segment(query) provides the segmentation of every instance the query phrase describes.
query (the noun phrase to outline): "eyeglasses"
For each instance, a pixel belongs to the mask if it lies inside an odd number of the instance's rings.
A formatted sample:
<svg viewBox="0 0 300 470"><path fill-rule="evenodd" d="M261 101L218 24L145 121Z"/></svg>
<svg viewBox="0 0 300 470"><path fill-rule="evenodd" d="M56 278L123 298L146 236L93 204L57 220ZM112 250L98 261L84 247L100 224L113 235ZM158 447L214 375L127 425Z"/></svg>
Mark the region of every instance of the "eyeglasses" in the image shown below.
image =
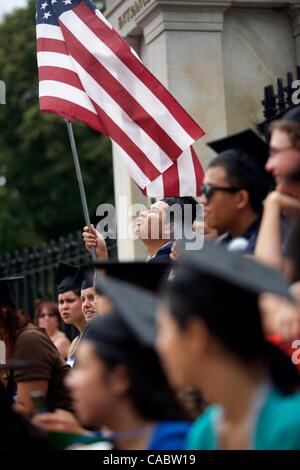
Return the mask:
<svg viewBox="0 0 300 470"><path fill-rule="evenodd" d="M48 313L41 313L39 316L39 318L43 318L47 317L52 318L56 316L55 313L50 313L46 312Z"/></svg>
<svg viewBox="0 0 300 470"><path fill-rule="evenodd" d="M231 193L235 193L241 190L241 188L233 187L226 187L216 186L209 184L205 184L207 185L201 185L200 188L200 195L205 197L207 200L208 201L213 195L216 191L223 191Z"/></svg>

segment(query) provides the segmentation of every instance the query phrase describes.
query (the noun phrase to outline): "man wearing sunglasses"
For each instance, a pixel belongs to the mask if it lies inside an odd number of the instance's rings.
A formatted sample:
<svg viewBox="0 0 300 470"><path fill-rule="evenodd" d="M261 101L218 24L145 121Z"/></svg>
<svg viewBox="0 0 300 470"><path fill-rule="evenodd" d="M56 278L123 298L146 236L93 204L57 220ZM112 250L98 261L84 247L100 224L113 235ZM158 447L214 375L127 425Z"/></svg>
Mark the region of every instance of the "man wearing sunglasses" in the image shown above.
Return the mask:
<svg viewBox="0 0 300 470"><path fill-rule="evenodd" d="M238 252L242 254L253 254L255 247L265 197L272 186L272 180L263 167L268 159L268 147L251 129L242 132L208 144L217 154L211 161L205 175L204 184L201 188L201 197L200 201L204 206L205 223L209 228L217 230L219 235L218 242L226 244L229 250Z"/></svg>

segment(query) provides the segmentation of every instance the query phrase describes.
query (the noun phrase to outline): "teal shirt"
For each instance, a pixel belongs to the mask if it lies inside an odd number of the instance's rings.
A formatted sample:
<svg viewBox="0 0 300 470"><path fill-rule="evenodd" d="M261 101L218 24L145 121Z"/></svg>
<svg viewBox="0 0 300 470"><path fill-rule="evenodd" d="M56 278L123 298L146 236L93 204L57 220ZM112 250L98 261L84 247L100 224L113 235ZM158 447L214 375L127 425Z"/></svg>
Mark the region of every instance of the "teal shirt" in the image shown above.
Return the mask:
<svg viewBox="0 0 300 470"><path fill-rule="evenodd" d="M272 388L269 392L266 399L255 420L252 438L251 449L256 450L300 450L300 391L291 395L282 395L276 388ZM188 435L187 442L187 449L192 450L218 450L218 444L216 430L216 424L217 418L221 410L220 406L215 405L209 407L195 422L192 426Z"/></svg>

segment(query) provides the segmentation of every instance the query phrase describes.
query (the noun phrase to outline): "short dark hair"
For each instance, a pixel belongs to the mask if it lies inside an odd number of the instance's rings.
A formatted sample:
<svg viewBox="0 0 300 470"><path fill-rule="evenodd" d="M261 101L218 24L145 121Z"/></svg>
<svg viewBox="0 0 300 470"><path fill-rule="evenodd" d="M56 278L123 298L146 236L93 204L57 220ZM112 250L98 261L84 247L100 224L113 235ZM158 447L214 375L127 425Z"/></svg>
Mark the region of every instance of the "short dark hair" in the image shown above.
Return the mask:
<svg viewBox="0 0 300 470"><path fill-rule="evenodd" d="M242 160L233 159L230 152L224 153L218 155L212 159L207 168L221 167L224 169L228 183L233 187L236 187L244 190L248 192L250 205L255 212L260 215L263 210L263 202L267 195L272 189L272 179L270 175L257 165L257 169L252 165L247 164L247 162Z"/></svg>
<svg viewBox="0 0 300 470"><path fill-rule="evenodd" d="M196 199L192 197L188 196L183 197L167 197L162 199L162 202L166 203L170 208L175 205L180 206L181 210L181 215L182 217L180 221L183 228L188 221L192 225L197 215L197 208L201 207ZM187 220L190 218L186 218L187 214L186 209L185 211L185 206L189 206L191 208L191 212L192 220ZM170 223L174 222L174 213L170 210ZM187 213L190 214L190 212Z"/></svg>

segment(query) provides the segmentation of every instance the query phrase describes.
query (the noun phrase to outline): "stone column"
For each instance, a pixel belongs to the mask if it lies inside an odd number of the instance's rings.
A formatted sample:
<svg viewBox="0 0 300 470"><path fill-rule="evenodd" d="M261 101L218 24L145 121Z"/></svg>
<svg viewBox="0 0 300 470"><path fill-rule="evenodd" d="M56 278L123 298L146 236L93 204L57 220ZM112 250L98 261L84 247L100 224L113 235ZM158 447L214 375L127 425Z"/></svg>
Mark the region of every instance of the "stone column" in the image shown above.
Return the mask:
<svg viewBox="0 0 300 470"><path fill-rule="evenodd" d="M289 12L292 22L293 33L295 44L295 46L296 64L300 64L300 3L294 3L289 6Z"/></svg>
<svg viewBox="0 0 300 470"><path fill-rule="evenodd" d="M0 364L6 363L5 350L5 344L1 339L0 341Z"/></svg>

